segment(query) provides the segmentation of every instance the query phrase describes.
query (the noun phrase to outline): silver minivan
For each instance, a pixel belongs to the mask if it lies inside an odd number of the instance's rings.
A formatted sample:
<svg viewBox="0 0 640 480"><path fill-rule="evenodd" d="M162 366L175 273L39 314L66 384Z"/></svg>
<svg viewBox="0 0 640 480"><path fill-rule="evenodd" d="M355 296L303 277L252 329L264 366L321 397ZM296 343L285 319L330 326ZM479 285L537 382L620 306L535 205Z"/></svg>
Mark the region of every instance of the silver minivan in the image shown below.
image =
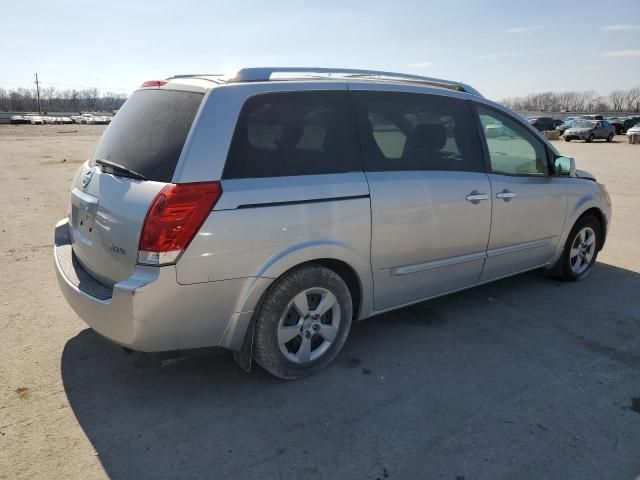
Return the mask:
<svg viewBox="0 0 640 480"><path fill-rule="evenodd" d="M185 75L145 83L128 99L104 133L91 159L81 166L73 181L68 215L55 226L54 258L60 289L75 312L99 334L126 348L149 352L187 352L205 347L223 347L234 351L236 359L247 370L253 360L278 377L292 379L315 373L335 359L345 341L353 321L540 267L570 282L587 277L605 240L612 208L605 188L586 172L576 171L573 159L564 157L522 117L486 99L470 86L450 81L387 72L315 68L247 68L230 77L215 75Z"/></svg>

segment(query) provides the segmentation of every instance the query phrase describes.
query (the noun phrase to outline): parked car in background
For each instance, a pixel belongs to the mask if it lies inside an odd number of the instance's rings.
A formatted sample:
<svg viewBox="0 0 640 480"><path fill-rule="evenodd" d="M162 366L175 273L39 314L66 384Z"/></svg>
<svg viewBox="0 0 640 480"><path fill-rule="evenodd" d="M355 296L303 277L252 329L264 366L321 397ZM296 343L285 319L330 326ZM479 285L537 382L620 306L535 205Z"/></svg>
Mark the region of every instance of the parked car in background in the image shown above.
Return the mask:
<svg viewBox="0 0 640 480"><path fill-rule="evenodd" d="M579 118L587 120L602 120L604 119L602 115L600 114L588 114L584 115L581 115Z"/></svg>
<svg viewBox="0 0 640 480"><path fill-rule="evenodd" d="M43 117L39 115L27 115L26 118L27 118L29 123L33 125L43 125L44 123Z"/></svg>
<svg viewBox="0 0 640 480"><path fill-rule="evenodd" d="M623 121L618 117L607 117L606 119L610 124L614 126L616 133L616 134L620 134L625 133L621 130L623 130Z"/></svg>
<svg viewBox="0 0 640 480"><path fill-rule="evenodd" d="M554 119L554 126L556 130L557 128L557 127L563 124L563 120L559 119Z"/></svg>
<svg viewBox="0 0 640 480"><path fill-rule="evenodd" d="M564 136L565 141L578 140L584 140L589 143L597 139L604 139L608 142L612 141L615 134L615 129L609 122L602 120L592 120L580 119L575 122L573 126L565 131Z"/></svg>
<svg viewBox="0 0 640 480"><path fill-rule="evenodd" d="M61 122L64 124L72 124L73 122L73 120L69 117L61 117Z"/></svg>
<svg viewBox="0 0 640 480"><path fill-rule="evenodd" d="M554 130L556 126L553 118L549 117L537 117L533 118L529 118L527 119L530 124L539 131L543 132L544 131L550 131Z"/></svg>
<svg viewBox="0 0 640 480"><path fill-rule="evenodd" d="M10 119L10 124L28 124L29 120L23 116L21 115L12 115Z"/></svg>
<svg viewBox="0 0 640 480"><path fill-rule="evenodd" d="M626 133L627 136L636 135L640 135L640 122L637 123L637 124L627 130Z"/></svg>
<svg viewBox="0 0 640 480"><path fill-rule="evenodd" d="M590 174L575 170L575 160L565 157L528 122L464 84L409 75L346 69L248 68L227 81L194 75L146 82L129 97L100 140L91 159L83 164L74 176L67 213L55 228L53 257L59 286L73 310L101 335L122 346L141 351L175 351L217 346L233 350L239 363L248 370L252 358L273 375L291 380L319 372L339 354L354 321L540 267L570 282L587 277L607 236L611 203L604 187ZM476 126L502 125L511 137L492 138ZM391 338L379 348L400 350L403 345ZM574 302L582 293L574 288L567 300ZM309 71L327 78L309 78Z"/></svg>
<svg viewBox="0 0 640 480"><path fill-rule="evenodd" d="M621 133L626 133L627 130L635 126L638 122L637 118L631 117L627 117L623 119L620 119L624 121L623 122Z"/></svg>
<svg viewBox="0 0 640 480"><path fill-rule="evenodd" d="M556 130L560 132L560 135L563 135L567 129L571 128L574 125L576 120L573 118L569 119L565 119L565 121L560 125L556 127Z"/></svg>
<svg viewBox="0 0 640 480"><path fill-rule="evenodd" d="M606 119L606 120L613 125L616 131L616 134L620 135L625 133L628 129L632 127L639 122L635 117L614 117Z"/></svg>
<svg viewBox="0 0 640 480"><path fill-rule="evenodd" d="M43 116L43 123L48 124L61 124L62 122L62 117L50 116Z"/></svg>

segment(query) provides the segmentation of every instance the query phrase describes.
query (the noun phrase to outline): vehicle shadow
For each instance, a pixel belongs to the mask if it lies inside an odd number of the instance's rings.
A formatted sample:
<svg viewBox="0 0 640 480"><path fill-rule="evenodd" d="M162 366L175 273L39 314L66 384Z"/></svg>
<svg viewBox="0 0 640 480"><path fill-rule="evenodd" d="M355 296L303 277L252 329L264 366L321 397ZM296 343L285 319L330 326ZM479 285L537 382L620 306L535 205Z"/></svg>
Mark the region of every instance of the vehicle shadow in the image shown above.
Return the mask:
<svg viewBox="0 0 640 480"><path fill-rule="evenodd" d="M577 478L632 477L640 466L640 416L624 406L640 376L640 354L636 354L640 312L640 274L599 262L589 278L580 283L561 283L535 271L407 308L354 324L346 346L333 365L314 377L295 382L277 380L256 366L249 375L236 366L230 353L222 351L161 366L153 355L126 354L88 329L68 341L62 354L62 379L70 405L110 478L421 478L445 477L512 478L526 475L541 478Z"/></svg>

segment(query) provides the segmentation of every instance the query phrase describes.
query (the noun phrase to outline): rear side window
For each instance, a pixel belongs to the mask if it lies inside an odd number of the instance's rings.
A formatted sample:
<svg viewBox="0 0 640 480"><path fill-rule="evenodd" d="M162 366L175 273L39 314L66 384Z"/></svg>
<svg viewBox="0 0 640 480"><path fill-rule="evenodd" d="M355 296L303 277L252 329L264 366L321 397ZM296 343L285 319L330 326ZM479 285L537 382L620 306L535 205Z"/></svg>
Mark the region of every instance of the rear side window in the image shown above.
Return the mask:
<svg viewBox="0 0 640 480"><path fill-rule="evenodd" d="M413 170L448 171L467 171L478 172L484 170L482 148L470 107L465 101L443 96L393 92L352 92L355 103L365 159L365 169L369 171L409 171Z"/></svg>
<svg viewBox="0 0 640 480"><path fill-rule="evenodd" d="M273 177L337 173L362 170L356 127L350 107L347 92L336 91L284 92L257 95L249 99L242 109L232 141L223 174L223 179Z"/></svg>
<svg viewBox="0 0 640 480"><path fill-rule="evenodd" d="M92 158L111 161L143 175L150 180L165 182L171 182L179 157L199 106L203 98L201 93L155 89L135 91L117 113L100 141Z"/></svg>

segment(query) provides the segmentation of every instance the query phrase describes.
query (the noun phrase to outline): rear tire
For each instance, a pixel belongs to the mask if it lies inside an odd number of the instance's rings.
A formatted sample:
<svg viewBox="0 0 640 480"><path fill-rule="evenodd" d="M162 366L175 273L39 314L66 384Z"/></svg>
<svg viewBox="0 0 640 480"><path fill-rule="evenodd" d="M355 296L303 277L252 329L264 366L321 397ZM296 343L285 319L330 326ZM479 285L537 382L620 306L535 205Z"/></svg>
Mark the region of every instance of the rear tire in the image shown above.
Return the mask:
<svg viewBox="0 0 640 480"><path fill-rule="evenodd" d="M586 140L587 143L589 143L593 142L594 138L595 138L593 134L590 134Z"/></svg>
<svg viewBox="0 0 640 480"><path fill-rule="evenodd" d="M613 139L614 135L613 134L609 134L609 135L606 139L607 142L611 143Z"/></svg>
<svg viewBox="0 0 640 480"><path fill-rule="evenodd" d="M299 379L316 373L329 365L338 354L346 341L351 326L353 311L352 300L349 289L343 279L333 271L316 264L309 264L294 269L275 282L268 290L260 308L256 320L253 355L257 363L274 376L284 379Z"/></svg>
<svg viewBox="0 0 640 480"><path fill-rule="evenodd" d="M579 219L572 229L566 241L562 256L551 270L557 273L562 280L567 281L578 281L587 277L591 270L596 260L601 244L602 238L601 227L598 221L590 214Z"/></svg>

